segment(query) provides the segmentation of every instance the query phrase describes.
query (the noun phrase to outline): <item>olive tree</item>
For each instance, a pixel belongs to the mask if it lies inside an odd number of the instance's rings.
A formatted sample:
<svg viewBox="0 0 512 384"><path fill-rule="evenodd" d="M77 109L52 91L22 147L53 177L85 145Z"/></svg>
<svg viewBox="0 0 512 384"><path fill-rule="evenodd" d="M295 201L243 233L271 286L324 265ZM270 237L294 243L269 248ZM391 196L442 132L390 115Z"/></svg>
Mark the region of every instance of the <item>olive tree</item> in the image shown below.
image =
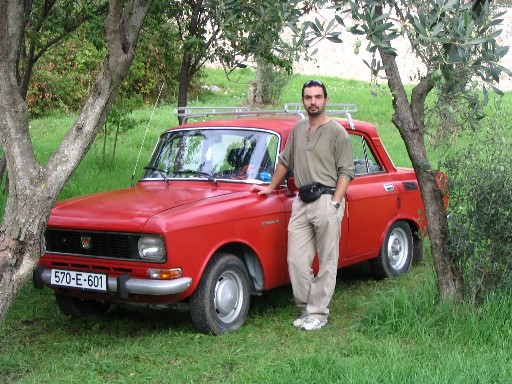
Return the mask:
<svg viewBox="0 0 512 384"><path fill-rule="evenodd" d="M0 0L0 143L5 155L9 175L8 196L3 219L0 229L0 322L4 319L6 312L23 284L29 279L38 259L44 250L44 232L50 211L66 181L89 149L111 106L121 83L129 71L133 60L140 30L151 0L110 0L108 13L105 20L105 30L108 52L102 67L76 120L46 164L41 164L36 160L30 135L28 111L18 77L18 67L21 43L27 30L24 8L28 2L21 0Z"/></svg>
<svg viewBox="0 0 512 384"><path fill-rule="evenodd" d="M442 173L432 165L427 149L427 129L437 128L437 134L442 135L460 125L459 122L470 121L476 125L484 115L482 110L488 99L488 89L501 93L497 87L500 74L504 72L511 76L510 71L499 64L501 58L507 53L508 47L501 47L496 39L502 31L496 29L503 21L500 14L493 15L489 1L441 0L348 0L332 2L336 11L335 18L330 25L343 28L330 32L331 40L341 42L344 31L364 37L367 41L366 49L373 54L373 60L366 63L376 81L382 73L392 96L393 115L391 119L401 135L417 176L423 198L433 259L441 299L463 299L462 276L447 245L447 217L443 199L445 195L442 181ZM408 39L411 51L415 53L421 64L410 95L406 90L397 62L396 38ZM325 32L325 25L315 22L312 29L317 36ZM435 107L426 112L429 107L429 99ZM318 1L324 6L330 1Z"/></svg>

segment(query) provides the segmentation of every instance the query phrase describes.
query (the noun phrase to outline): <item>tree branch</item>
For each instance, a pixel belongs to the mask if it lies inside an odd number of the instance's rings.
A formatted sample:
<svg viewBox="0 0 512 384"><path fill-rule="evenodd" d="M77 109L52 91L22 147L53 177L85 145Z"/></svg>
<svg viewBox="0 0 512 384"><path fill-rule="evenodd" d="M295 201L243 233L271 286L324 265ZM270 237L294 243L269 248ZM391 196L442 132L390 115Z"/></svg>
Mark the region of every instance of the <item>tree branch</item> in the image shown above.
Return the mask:
<svg viewBox="0 0 512 384"><path fill-rule="evenodd" d="M412 91L411 102L411 109L414 121L418 124L421 124L421 128L424 133L425 128L424 124L425 120L425 104L426 98L430 92L434 87L434 81L428 75L422 79L419 84L414 87Z"/></svg>
<svg viewBox="0 0 512 384"><path fill-rule="evenodd" d="M88 149L92 144L93 140L104 121L112 104L123 79L128 73L134 58L137 39L151 0L129 0L122 9L123 2L119 0L111 0L109 11L106 21L106 29L108 48L108 55L89 95L73 127L69 130L58 149L50 159L45 168L47 177L52 179L54 184L59 184L59 176L54 169L59 169L65 174L69 174L76 168Z"/></svg>

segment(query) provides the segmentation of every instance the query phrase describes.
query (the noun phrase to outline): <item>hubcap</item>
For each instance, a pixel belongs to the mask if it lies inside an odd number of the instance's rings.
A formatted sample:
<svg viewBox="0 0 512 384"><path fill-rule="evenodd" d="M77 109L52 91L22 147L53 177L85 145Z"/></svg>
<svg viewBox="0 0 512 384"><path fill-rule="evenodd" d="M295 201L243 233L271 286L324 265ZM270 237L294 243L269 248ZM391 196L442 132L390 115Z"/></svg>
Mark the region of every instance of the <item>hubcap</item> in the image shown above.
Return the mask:
<svg viewBox="0 0 512 384"><path fill-rule="evenodd" d="M387 249L387 253L389 262L391 267L396 270L400 270L405 265L409 253L407 237L406 233L400 228L395 228L391 233L389 237Z"/></svg>
<svg viewBox="0 0 512 384"><path fill-rule="evenodd" d="M231 272L226 272L220 276L215 287L215 297L214 301L216 310L220 319L227 323L233 321L238 315L241 309L243 300L243 286L238 274Z"/></svg>

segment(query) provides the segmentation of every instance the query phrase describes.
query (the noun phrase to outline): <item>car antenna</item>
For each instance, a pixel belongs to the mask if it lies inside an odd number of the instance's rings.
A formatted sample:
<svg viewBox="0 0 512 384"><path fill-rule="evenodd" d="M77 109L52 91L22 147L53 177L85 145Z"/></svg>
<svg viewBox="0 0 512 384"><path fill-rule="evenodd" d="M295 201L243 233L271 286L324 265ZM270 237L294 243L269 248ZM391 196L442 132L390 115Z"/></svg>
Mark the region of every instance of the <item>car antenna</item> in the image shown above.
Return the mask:
<svg viewBox="0 0 512 384"><path fill-rule="evenodd" d="M142 149L147 135L148 130L152 120L156 107L158 104L165 82L165 80L162 84L160 89L156 100L149 120L148 121L141 145L139 151L134 169L132 174L131 181L131 187L135 187L135 175L138 164L141 154Z"/></svg>

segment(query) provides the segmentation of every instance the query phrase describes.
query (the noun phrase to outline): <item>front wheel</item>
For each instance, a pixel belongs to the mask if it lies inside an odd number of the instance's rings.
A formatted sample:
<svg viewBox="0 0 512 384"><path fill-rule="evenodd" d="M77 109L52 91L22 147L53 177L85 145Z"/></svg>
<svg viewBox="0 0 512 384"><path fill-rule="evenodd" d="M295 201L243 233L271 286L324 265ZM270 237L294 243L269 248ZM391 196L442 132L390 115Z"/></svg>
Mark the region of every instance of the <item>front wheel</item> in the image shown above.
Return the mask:
<svg viewBox="0 0 512 384"><path fill-rule="evenodd" d="M218 253L213 256L206 268L199 284L190 299L190 307L192 322L199 331L216 335L237 330L242 326L247 316L250 301L249 290L249 281L246 269L242 261L233 255L224 253Z"/></svg>
<svg viewBox="0 0 512 384"><path fill-rule="evenodd" d="M386 235L379 254L377 258L370 260L372 271L375 277L379 279L390 277L394 277L406 273L409 269L413 255L413 242L411 229L407 223L402 221L396 221L389 229Z"/></svg>
<svg viewBox="0 0 512 384"><path fill-rule="evenodd" d="M103 315L107 311L111 304L103 302L75 297L65 295L56 293L55 295L57 303L61 311L65 315L70 316L75 318L79 318L86 317L92 315Z"/></svg>

